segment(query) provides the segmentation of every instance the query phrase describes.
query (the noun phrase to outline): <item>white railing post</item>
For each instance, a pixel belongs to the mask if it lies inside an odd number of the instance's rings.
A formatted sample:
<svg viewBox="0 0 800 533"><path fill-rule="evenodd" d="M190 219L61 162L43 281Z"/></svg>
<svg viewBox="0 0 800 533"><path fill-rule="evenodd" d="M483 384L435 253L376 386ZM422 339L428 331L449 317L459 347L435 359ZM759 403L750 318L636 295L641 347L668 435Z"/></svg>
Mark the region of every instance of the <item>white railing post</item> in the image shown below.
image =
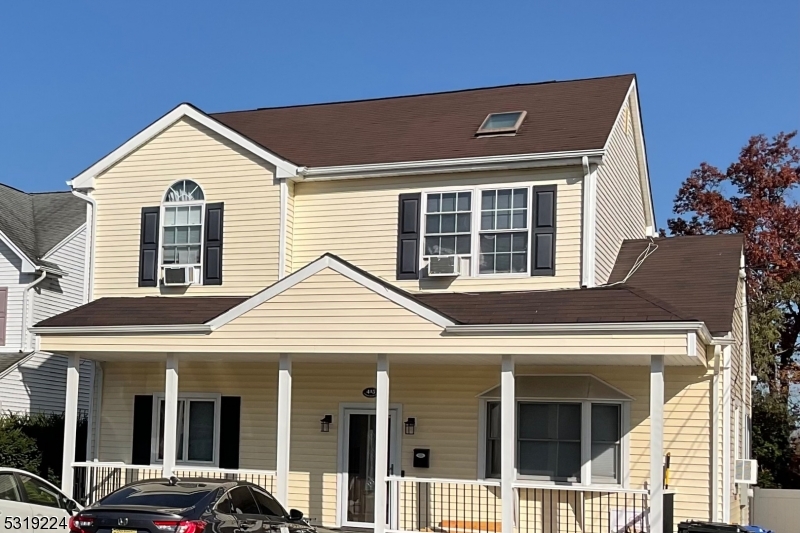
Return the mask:
<svg viewBox="0 0 800 533"><path fill-rule="evenodd" d="M177 445L177 419L178 397L178 371L179 363L177 355L173 354L168 354L166 362L165 389L164 436L163 461L163 476L167 478L172 476L176 461Z"/></svg>
<svg viewBox="0 0 800 533"><path fill-rule="evenodd" d="M385 533L387 518L386 514L387 496L387 474L389 439L389 364L388 355L380 354L377 358L376 393L375 464L374 470L375 474L374 501L374 533Z"/></svg>
<svg viewBox="0 0 800 533"><path fill-rule="evenodd" d="M502 355L501 378L501 495L502 509L501 513L502 523L502 533L514 533L514 483L515 479L516 417L515 384L515 363L514 356L508 355Z"/></svg>
<svg viewBox="0 0 800 533"><path fill-rule="evenodd" d="M77 427L80 358L78 354L68 356L66 383L66 391L64 409L64 432L61 481L61 488L64 493L71 496L73 492L73 464L75 460L75 446Z"/></svg>
<svg viewBox="0 0 800 533"><path fill-rule="evenodd" d="M289 508L289 488L291 426L292 365L291 354L280 354L279 365L278 394L278 401L277 450L276 468L277 472L277 497L280 503Z"/></svg>
<svg viewBox="0 0 800 533"><path fill-rule="evenodd" d="M650 533L663 533L663 495L664 491L663 468L664 400L664 355L651 355L650 382L650 431L651 435L650 450L650 486L649 507Z"/></svg>

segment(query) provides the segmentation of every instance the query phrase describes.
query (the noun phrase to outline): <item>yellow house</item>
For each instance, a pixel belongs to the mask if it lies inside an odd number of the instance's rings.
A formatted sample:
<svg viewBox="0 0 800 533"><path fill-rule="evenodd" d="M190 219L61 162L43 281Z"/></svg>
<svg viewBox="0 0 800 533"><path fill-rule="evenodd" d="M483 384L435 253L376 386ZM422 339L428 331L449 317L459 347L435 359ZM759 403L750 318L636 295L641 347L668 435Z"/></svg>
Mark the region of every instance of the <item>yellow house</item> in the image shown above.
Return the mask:
<svg viewBox="0 0 800 533"><path fill-rule="evenodd" d="M96 361L91 462L74 463L74 414L67 416L62 486L91 502L131 480L172 475L239 478L261 485L316 524L334 528L368 528L383 532L670 532L681 519L746 521L746 461L749 457L749 358L741 239L737 236L657 238L635 76L521 85L383 99L209 114L183 103L69 182L90 210L89 303L35 325L41 349L71 355L66 402L75 413L79 358Z"/></svg>

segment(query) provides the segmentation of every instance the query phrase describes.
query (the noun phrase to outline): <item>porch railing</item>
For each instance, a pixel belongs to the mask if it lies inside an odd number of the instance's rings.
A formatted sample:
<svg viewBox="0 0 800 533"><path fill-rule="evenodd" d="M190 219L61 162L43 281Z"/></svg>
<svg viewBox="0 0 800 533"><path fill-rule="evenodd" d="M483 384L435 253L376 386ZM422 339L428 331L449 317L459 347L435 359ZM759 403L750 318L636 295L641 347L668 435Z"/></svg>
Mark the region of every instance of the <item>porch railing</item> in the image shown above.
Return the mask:
<svg viewBox="0 0 800 533"><path fill-rule="evenodd" d="M648 510L648 494L647 490L583 487L555 487L551 485L517 484L515 488L516 497L515 512L518 533L644 533L649 531Z"/></svg>
<svg viewBox="0 0 800 533"><path fill-rule="evenodd" d="M91 504L124 486L135 481L164 478L161 465L129 465L122 463L81 462L73 463L74 474L73 497L87 505ZM174 475L180 478L200 477L205 478L247 481L263 487L269 491L273 491L275 487L275 472L264 470L238 469L224 469L200 467L179 467L173 470Z"/></svg>
<svg viewBox="0 0 800 533"><path fill-rule="evenodd" d="M644 533L649 531L647 490L594 487L566 487L525 483L516 483L515 487L514 512L516 533ZM502 502L499 482L389 476L389 524L391 532L486 533L499 533L502 529Z"/></svg>

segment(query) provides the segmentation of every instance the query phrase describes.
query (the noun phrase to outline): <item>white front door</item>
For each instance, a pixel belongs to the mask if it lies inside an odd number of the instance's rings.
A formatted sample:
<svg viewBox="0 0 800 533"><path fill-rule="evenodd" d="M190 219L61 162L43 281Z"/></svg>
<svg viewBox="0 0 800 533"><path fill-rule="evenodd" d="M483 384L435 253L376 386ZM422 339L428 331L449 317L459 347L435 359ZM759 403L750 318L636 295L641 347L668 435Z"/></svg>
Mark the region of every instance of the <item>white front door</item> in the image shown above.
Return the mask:
<svg viewBox="0 0 800 533"><path fill-rule="evenodd" d="M373 527L375 519L374 497L375 485L375 476L376 410L367 408L345 408L343 413L343 429L340 435L340 478L342 482L339 488L340 525L344 527ZM397 408L390 409L388 468L389 475L395 474L400 465L397 461L399 444L399 414ZM382 513L388 518L387 510L383 510Z"/></svg>

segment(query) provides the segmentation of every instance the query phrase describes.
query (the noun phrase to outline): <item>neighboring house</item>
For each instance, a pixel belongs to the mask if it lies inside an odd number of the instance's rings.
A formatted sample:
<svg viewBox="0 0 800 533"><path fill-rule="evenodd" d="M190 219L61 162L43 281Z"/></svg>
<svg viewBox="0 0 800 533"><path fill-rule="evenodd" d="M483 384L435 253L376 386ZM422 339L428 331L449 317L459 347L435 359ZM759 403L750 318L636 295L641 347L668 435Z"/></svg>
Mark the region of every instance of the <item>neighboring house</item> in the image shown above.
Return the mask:
<svg viewBox="0 0 800 533"><path fill-rule="evenodd" d="M27 331L32 324L61 313L86 302L86 237L87 203L68 191L31 194L0 184L0 412L28 413L64 411L67 365L66 357L37 350L35 337ZM87 360L82 363L78 405L84 414L89 414L94 363Z"/></svg>
<svg viewBox="0 0 800 533"><path fill-rule="evenodd" d="M660 533L683 519L747 520L732 460L748 456L749 360L741 238L737 235L657 239L635 77L627 76L512 86L383 99L207 114L188 104L178 106L72 180L70 185L93 202L91 302L34 326L44 348L100 362L103 372L95 405L100 419L93 463L65 465L63 486L93 500L127 480L151 476L230 475L262 484L315 523L333 527L401 531L642 531L649 510L650 531ZM665 487L661 464L670 455L669 487Z"/></svg>

